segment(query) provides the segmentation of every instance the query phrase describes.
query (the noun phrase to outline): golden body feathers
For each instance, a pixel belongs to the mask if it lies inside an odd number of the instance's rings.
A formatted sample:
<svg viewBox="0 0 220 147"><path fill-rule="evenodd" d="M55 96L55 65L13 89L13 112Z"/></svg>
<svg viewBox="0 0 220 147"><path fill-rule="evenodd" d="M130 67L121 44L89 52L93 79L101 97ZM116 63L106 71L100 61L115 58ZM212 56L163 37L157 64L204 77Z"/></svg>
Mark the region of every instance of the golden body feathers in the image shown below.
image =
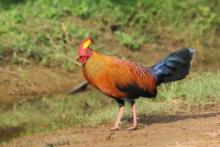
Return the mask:
<svg viewBox="0 0 220 147"><path fill-rule="evenodd" d="M136 64L131 62L125 61L115 57L112 57L100 54L93 51L92 55L88 60L83 66L83 72L86 79L89 83L97 88L102 92L107 95L111 97L119 99L126 98L138 98L139 96L148 97L155 97L156 95L156 80L149 70L145 67Z"/></svg>

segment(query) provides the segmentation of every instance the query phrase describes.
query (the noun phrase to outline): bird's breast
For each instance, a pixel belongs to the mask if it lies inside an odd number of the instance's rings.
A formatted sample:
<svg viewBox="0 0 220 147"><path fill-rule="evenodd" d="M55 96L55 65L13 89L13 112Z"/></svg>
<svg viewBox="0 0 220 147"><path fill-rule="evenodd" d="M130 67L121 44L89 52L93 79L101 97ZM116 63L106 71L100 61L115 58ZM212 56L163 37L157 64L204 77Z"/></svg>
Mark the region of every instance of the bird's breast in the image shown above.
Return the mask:
<svg viewBox="0 0 220 147"><path fill-rule="evenodd" d="M100 56L95 53L87 62L87 63L83 65L83 73L86 80L92 85L108 96L115 98L118 98L125 97L125 94L118 89L115 84L111 72L112 74L112 67L111 65L113 61L109 58L105 56Z"/></svg>

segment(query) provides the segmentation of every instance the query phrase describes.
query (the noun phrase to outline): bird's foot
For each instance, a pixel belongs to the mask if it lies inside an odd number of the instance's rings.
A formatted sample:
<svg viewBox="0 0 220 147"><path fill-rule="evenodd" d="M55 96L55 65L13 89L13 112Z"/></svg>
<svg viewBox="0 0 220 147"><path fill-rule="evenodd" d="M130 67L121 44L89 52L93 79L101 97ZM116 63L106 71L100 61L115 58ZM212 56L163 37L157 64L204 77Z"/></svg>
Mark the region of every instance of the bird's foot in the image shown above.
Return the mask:
<svg viewBox="0 0 220 147"><path fill-rule="evenodd" d="M110 128L110 131L116 131L120 129L118 126L113 126L115 127Z"/></svg>
<svg viewBox="0 0 220 147"><path fill-rule="evenodd" d="M128 128L129 131L136 130L137 129L137 125L134 125Z"/></svg>

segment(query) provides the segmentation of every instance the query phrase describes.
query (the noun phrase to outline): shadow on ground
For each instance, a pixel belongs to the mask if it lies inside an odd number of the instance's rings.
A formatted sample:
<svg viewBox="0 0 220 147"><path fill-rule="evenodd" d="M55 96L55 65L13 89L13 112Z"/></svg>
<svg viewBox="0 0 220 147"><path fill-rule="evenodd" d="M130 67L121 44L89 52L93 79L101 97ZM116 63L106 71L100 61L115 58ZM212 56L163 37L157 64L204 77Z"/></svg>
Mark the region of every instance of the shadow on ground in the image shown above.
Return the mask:
<svg viewBox="0 0 220 147"><path fill-rule="evenodd" d="M140 120L139 118L139 123L147 125L150 125L156 123L167 123L179 121L189 119L195 119L206 118L220 116L220 112L210 112L212 113L200 114L184 115L147 115L143 114L139 116Z"/></svg>

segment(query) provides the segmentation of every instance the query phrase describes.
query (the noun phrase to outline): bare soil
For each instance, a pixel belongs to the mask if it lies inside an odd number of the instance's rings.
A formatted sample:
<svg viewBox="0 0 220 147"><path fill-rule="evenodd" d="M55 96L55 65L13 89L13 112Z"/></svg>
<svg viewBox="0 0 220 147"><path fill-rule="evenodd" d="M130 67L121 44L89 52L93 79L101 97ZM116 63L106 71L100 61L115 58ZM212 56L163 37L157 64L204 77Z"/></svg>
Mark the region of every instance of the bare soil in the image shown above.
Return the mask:
<svg viewBox="0 0 220 147"><path fill-rule="evenodd" d="M207 112L199 112L191 114L175 115L153 116L139 116L139 126L137 130L131 131L125 130L129 123L123 123L122 126L123 126L121 130L113 132L109 131L110 125L104 125L93 128L86 127L80 128L81 127L59 130L49 133L34 134L36 135L22 137L15 139L8 143L2 145L2 147L57 147L61 146L63 147L68 146L79 147L93 147L115 147L119 146L124 147L124 146L131 147L137 146L162 147L220 147L220 112L217 107L213 111Z"/></svg>
<svg viewBox="0 0 220 147"><path fill-rule="evenodd" d="M29 66L23 66L8 65L4 66L1 66L0 71L0 103L7 104L9 104L15 101L17 101L27 99L34 98L51 95L55 95L61 93L66 93L73 87L82 81L83 81L83 77L81 72L79 69L76 71L68 72L59 68L48 68L44 66L35 65Z"/></svg>

